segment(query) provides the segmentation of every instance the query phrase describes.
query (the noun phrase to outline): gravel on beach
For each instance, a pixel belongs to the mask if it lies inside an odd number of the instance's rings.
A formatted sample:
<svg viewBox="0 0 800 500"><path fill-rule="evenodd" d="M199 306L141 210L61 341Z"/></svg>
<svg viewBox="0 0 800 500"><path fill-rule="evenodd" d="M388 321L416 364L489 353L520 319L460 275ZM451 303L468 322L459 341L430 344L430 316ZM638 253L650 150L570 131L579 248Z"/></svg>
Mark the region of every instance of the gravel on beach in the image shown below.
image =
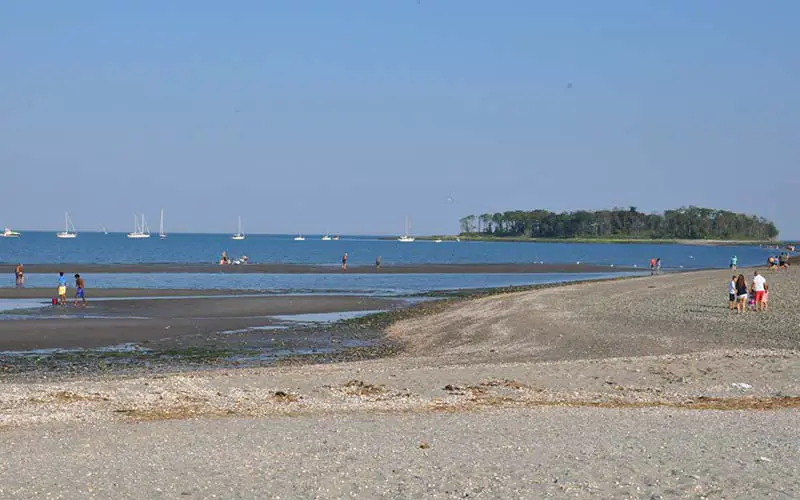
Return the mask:
<svg viewBox="0 0 800 500"><path fill-rule="evenodd" d="M710 271L581 284L455 302L389 326L388 336L406 347L400 356L360 362L128 377L107 377L29 382L0 381L0 497L155 497L482 498L591 497L614 498L795 498L799 496L800 351L800 274L793 268L787 272L765 273L770 287L769 312L738 315L727 310L727 271Z"/></svg>

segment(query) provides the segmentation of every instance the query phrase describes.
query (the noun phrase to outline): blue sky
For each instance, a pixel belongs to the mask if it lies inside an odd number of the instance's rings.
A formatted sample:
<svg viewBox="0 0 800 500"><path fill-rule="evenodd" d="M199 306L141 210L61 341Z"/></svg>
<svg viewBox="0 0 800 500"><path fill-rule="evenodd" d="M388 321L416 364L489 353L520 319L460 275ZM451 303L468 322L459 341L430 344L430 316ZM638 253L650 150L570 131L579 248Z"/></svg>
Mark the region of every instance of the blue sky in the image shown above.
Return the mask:
<svg viewBox="0 0 800 500"><path fill-rule="evenodd" d="M800 1L693 0L664 2L620 0L610 2L509 0L188 1L80 2L5 0L0 18L0 166L4 191L0 199L0 224L25 229L57 229L68 209L79 230L130 230L133 212L145 212L152 226L164 206L170 231L234 231L240 213L249 232L399 233L408 214L414 234L456 232L458 217L471 213L540 208L560 211L634 205L647 212L692 204L755 213L775 220L785 237L800 238L797 210L800 187L800 107L797 90L800 86Z"/></svg>

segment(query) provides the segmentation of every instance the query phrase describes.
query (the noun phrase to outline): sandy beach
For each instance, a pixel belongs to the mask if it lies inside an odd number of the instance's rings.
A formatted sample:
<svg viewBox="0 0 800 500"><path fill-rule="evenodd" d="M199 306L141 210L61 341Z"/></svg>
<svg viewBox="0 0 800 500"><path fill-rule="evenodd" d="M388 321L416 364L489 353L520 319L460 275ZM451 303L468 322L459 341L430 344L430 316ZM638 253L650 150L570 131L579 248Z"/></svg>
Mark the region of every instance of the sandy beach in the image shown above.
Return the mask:
<svg viewBox="0 0 800 500"><path fill-rule="evenodd" d="M572 285L437 304L388 327L387 336L404 347L396 357L359 362L118 377L97 375L66 379L0 382L0 451L0 494L9 497L45 496L181 497L454 498L535 498L547 496L578 498L797 498L800 494L798 417L800 413L800 276L794 267L787 272L764 272L770 285L770 311L734 315L726 308L728 271L707 271Z"/></svg>

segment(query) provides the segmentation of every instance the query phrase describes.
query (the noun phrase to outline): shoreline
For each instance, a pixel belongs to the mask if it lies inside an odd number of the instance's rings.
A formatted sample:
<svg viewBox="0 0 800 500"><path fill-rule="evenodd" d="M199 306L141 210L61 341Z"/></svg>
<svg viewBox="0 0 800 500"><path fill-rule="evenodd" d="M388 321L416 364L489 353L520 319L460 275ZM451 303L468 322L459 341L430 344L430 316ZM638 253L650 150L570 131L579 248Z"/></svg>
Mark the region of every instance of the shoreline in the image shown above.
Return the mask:
<svg viewBox="0 0 800 500"><path fill-rule="evenodd" d="M440 239L444 242L456 242L457 237L463 242L505 242L528 243L562 243L567 244L571 243L584 244L636 244L673 245L677 244L684 245L707 246L738 246L773 245L782 243L768 240L743 240L691 239L659 239L637 238L533 238L518 236L466 236L462 235L456 236L449 235L445 236L437 236L420 236L416 238L421 241L432 241ZM395 239L388 237L384 239Z"/></svg>
<svg viewBox="0 0 800 500"><path fill-rule="evenodd" d="M417 311L406 310L339 323L334 333L323 328L297 331L294 338L377 334L373 324L397 346L392 356L354 355L335 363L310 364L307 357L266 366L242 368L220 363L214 352L200 355L186 347L178 355L195 363L199 369L174 373L153 362L137 372L106 371L107 358L88 358L92 372L77 364L71 371L51 373L37 360L32 377L9 375L5 358L0 357L0 430L7 474L6 490L34 498L53 482L31 479L28 470L59 471L58 491L72 497L86 496L86 490L103 497L180 496L263 496L263 484L247 481L255 475L284 497L351 497L356 483L359 496L469 497L690 497L761 498L777 491L791 497L800 487L795 471L800 407L800 345L795 328L800 320L800 273L792 267L788 272L766 273L771 295L769 312L737 315L726 309L728 270L691 272L607 280L485 296L419 304ZM283 333L244 336L246 342L281 340ZM215 471L204 483L197 470ZM108 301L127 313L124 301ZM577 439L575 429L588 430Z"/></svg>
<svg viewBox="0 0 800 500"><path fill-rule="evenodd" d="M129 274L156 273L228 273L239 274L256 273L279 274L460 274L489 274L500 273L504 274L573 273L626 272L642 269L630 267L605 265L556 263L551 264L521 263L475 264L438 264L398 265L384 264L381 269L365 265L350 265L346 271L342 271L338 264L326 265L284 264L258 264L234 265L200 264L28 264L24 266L25 274L57 274L62 271L66 273L125 273ZM0 275L5 273L13 276L15 265L3 263L0 267Z"/></svg>

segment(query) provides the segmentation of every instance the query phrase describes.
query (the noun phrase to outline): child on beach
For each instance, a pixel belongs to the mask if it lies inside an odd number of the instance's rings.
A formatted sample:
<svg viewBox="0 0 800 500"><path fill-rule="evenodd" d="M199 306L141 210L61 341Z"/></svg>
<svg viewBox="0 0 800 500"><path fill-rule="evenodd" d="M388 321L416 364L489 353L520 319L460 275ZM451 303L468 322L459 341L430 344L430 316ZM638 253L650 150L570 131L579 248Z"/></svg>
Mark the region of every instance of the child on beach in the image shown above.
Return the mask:
<svg viewBox="0 0 800 500"><path fill-rule="evenodd" d="M76 284L76 292L74 304L76 307L80 298L82 301L82 306L86 307L86 303L84 286L84 282L83 278L81 278L79 274L75 274L74 276Z"/></svg>
<svg viewBox="0 0 800 500"><path fill-rule="evenodd" d="M59 278L57 292L58 297L60 305L66 305L67 280L64 276L63 272L59 272Z"/></svg>
<svg viewBox="0 0 800 500"><path fill-rule="evenodd" d="M747 306L748 310L754 312L756 308L755 294L751 289L748 295Z"/></svg>
<svg viewBox="0 0 800 500"><path fill-rule="evenodd" d="M737 279L736 275L733 275L728 285L729 303L729 310L734 310L736 307L736 296L737 298L736 289L736 279Z"/></svg>
<svg viewBox="0 0 800 500"><path fill-rule="evenodd" d="M765 288L762 300L762 310L767 310L768 308L769 287L766 283L764 287Z"/></svg>

